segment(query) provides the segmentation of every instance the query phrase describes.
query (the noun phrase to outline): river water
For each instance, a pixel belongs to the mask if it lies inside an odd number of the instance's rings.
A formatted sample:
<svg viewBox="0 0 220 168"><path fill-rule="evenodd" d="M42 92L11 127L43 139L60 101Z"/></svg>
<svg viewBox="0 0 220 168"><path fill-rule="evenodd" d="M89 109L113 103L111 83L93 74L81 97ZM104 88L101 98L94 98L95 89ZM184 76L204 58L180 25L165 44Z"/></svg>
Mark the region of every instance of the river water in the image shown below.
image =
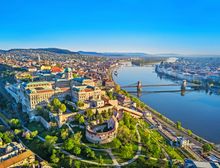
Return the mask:
<svg viewBox="0 0 220 168"><path fill-rule="evenodd" d="M179 93L175 92L157 93L142 93L140 97L141 100L162 114L174 121L180 121L182 124L182 126L191 130L198 135L210 141L215 143L220 144L220 96L206 93L205 91L199 91L187 92L186 90L184 96ZM118 74L117 76L113 75L114 81L122 86L133 84L140 80L144 84L168 84L176 82L163 77L162 78L157 75L154 71L155 67L151 65L147 66L139 67L140 66L121 67L117 70ZM165 86L161 87L151 87L143 88L143 91L170 90L176 90L180 89L179 86ZM128 90L135 90L135 88L129 88Z"/></svg>

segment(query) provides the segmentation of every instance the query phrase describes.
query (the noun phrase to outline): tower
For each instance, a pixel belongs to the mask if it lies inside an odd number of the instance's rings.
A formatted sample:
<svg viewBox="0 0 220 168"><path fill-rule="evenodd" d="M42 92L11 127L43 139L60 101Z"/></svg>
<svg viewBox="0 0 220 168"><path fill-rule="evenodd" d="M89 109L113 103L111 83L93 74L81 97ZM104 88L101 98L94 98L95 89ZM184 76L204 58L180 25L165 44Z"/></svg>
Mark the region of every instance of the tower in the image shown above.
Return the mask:
<svg viewBox="0 0 220 168"><path fill-rule="evenodd" d="M41 61L40 54L38 54L38 63L39 65Z"/></svg>
<svg viewBox="0 0 220 168"><path fill-rule="evenodd" d="M185 80L182 81L181 90L185 90L187 85L187 81Z"/></svg>
<svg viewBox="0 0 220 168"><path fill-rule="evenodd" d="M72 79L73 75L72 73L72 69L70 68L66 68L65 71L65 78L69 80Z"/></svg>
<svg viewBox="0 0 220 168"><path fill-rule="evenodd" d="M138 81L137 86L137 91L141 91L142 86L141 81Z"/></svg>

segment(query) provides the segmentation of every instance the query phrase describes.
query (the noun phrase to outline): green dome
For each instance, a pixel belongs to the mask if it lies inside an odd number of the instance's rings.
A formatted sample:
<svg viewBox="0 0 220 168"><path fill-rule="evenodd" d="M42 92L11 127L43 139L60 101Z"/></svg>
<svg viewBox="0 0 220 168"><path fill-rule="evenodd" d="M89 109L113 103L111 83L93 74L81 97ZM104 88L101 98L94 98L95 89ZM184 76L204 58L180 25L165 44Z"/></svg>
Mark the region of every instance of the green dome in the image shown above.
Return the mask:
<svg viewBox="0 0 220 168"><path fill-rule="evenodd" d="M65 68L65 72L71 72L73 70L70 68Z"/></svg>

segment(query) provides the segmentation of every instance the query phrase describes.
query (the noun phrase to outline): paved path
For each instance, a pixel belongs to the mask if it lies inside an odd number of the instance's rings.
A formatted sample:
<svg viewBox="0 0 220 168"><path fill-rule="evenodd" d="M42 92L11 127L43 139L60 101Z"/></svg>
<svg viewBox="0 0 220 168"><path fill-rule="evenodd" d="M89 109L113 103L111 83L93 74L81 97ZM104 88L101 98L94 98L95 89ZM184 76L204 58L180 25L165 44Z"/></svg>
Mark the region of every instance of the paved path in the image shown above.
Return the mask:
<svg viewBox="0 0 220 168"><path fill-rule="evenodd" d="M120 163L120 166L124 166L129 164L133 162L137 159L138 159L138 158L141 154L142 145L141 144L141 136L140 135L137 127L140 125L136 124L136 132L138 136L138 149L135 156L131 159L126 162Z"/></svg>
<svg viewBox="0 0 220 168"><path fill-rule="evenodd" d="M73 135L74 133L74 132L72 128L70 127L69 123L66 123L66 124L71 132Z"/></svg>
<svg viewBox="0 0 220 168"><path fill-rule="evenodd" d="M137 126L138 128L138 124L136 124L136 132L138 136L138 149L135 156L131 159L125 162L119 164L114 156L111 151L111 149L98 149L92 148L90 149L97 150L108 152L108 153L112 159L113 163L114 164L101 164L97 162L93 161L86 160L80 157L73 155L70 153L62 149L62 148L55 144L54 146L55 148L60 150L63 153L67 155L71 158L77 160L79 160L83 162L95 165L103 166L114 167L118 167L127 165L135 161L141 154L141 147L142 149L141 143L141 139ZM45 142L45 139L42 137L38 135L37 134L37 139L38 137L41 141ZM24 127L23 127L25 130L30 131L28 128Z"/></svg>
<svg viewBox="0 0 220 168"><path fill-rule="evenodd" d="M111 158L114 165L116 165L117 168L119 168L120 167L118 162L113 154L111 149L106 149L106 151L109 155Z"/></svg>

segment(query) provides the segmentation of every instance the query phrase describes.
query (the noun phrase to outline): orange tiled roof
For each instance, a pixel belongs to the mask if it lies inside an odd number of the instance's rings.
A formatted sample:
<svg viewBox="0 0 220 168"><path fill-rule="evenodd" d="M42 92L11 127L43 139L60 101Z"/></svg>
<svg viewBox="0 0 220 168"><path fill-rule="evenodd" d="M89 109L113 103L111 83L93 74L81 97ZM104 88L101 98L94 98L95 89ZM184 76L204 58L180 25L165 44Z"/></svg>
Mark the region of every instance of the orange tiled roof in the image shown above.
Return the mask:
<svg viewBox="0 0 220 168"><path fill-rule="evenodd" d="M33 155L35 155L29 150L26 151L18 155L6 160L2 162L0 162L0 168L6 168L13 165L14 164L15 164Z"/></svg>
<svg viewBox="0 0 220 168"><path fill-rule="evenodd" d="M51 72L54 73L58 73L63 71L63 69L59 67L55 66L51 68Z"/></svg>

